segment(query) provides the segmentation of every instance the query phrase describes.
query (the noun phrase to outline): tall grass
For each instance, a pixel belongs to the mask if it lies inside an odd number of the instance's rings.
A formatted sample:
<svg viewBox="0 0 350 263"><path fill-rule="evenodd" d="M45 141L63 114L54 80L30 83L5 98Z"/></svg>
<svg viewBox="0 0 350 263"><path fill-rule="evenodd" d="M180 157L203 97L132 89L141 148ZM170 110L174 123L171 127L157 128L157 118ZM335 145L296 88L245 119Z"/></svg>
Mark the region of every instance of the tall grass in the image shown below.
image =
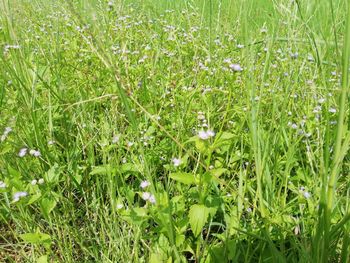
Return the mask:
<svg viewBox="0 0 350 263"><path fill-rule="evenodd" d="M346 176L349 171L348 76L350 49L350 5L345 1L263 1L259 0L141 1L10 1L0 0L1 91L0 96L0 239L0 261L9 262L343 262L349 261L349 181Z"/></svg>

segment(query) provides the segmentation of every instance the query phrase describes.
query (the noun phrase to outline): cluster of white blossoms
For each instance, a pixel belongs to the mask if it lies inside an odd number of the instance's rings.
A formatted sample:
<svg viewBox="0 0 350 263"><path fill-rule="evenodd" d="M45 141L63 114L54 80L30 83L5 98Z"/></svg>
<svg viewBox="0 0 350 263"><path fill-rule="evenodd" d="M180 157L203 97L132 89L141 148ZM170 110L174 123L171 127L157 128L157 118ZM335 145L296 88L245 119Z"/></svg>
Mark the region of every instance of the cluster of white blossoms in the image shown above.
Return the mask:
<svg viewBox="0 0 350 263"><path fill-rule="evenodd" d="M39 185L44 184L44 179L42 178L39 179L37 180L38 179L34 179L31 181L31 185L33 185L33 186L37 184L41 184Z"/></svg>
<svg viewBox="0 0 350 263"><path fill-rule="evenodd" d="M155 196L149 192L143 192L141 196L144 201L148 201L153 204L157 203L156 202ZM147 187L151 185L149 181L146 180L141 182L140 186L142 189L146 189Z"/></svg>
<svg viewBox="0 0 350 263"><path fill-rule="evenodd" d="M13 194L13 202L17 202L18 201L22 198L27 196L28 194L27 192L21 191L19 192L17 192Z"/></svg>
<svg viewBox="0 0 350 263"><path fill-rule="evenodd" d="M5 140L10 132L12 132L12 128L10 127L6 127L0 139L1 142L5 141Z"/></svg>
<svg viewBox="0 0 350 263"><path fill-rule="evenodd" d="M207 131L202 130L198 132L198 137L203 140L206 140L210 138L215 136L215 132L211 130L207 130Z"/></svg>
<svg viewBox="0 0 350 263"><path fill-rule="evenodd" d="M172 161L173 165L176 167L180 166L182 162L183 161L179 158L173 158Z"/></svg>
<svg viewBox="0 0 350 263"><path fill-rule="evenodd" d="M40 151L39 150L31 149L30 151L29 149L29 154L35 157L40 157L41 155ZM18 154L19 157L24 157L26 154L27 156L28 150L27 148L23 148L21 149L20 150Z"/></svg>
<svg viewBox="0 0 350 263"><path fill-rule="evenodd" d="M7 187L5 186L7 186L5 182L1 181L0 182L0 189L3 189Z"/></svg>

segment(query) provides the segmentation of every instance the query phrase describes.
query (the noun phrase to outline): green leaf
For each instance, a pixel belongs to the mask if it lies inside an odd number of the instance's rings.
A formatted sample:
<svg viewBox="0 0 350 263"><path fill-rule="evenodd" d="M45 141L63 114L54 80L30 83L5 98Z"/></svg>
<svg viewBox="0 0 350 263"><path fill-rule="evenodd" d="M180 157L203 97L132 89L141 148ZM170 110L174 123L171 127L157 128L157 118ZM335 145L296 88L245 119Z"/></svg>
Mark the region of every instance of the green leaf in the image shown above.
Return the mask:
<svg viewBox="0 0 350 263"><path fill-rule="evenodd" d="M41 197L41 193L40 192L36 194L31 196L31 197L27 203L27 205L29 205L35 202Z"/></svg>
<svg viewBox="0 0 350 263"><path fill-rule="evenodd" d="M95 166L90 173L90 175L106 175L111 173L112 171L112 169L110 165L102 165L100 166Z"/></svg>
<svg viewBox="0 0 350 263"><path fill-rule="evenodd" d="M48 256L46 255L42 255L44 256L40 256L36 261L38 263L47 263L48 261Z"/></svg>
<svg viewBox="0 0 350 263"><path fill-rule="evenodd" d="M208 143L205 141L197 137L195 141L195 144L196 148L199 152L204 154L208 152Z"/></svg>
<svg viewBox="0 0 350 263"><path fill-rule="evenodd" d="M126 163L121 166L121 171L122 173L131 172L140 172L140 171L136 165L131 163Z"/></svg>
<svg viewBox="0 0 350 263"><path fill-rule="evenodd" d="M51 242L51 238L50 235L43 233L37 232L39 233L26 233L18 236L24 241L24 242L32 244L42 244L49 243Z"/></svg>
<svg viewBox="0 0 350 263"><path fill-rule="evenodd" d="M57 183L59 181L59 177L58 164L56 163L47 171L46 178L45 177L46 181L46 182L51 183Z"/></svg>
<svg viewBox="0 0 350 263"><path fill-rule="evenodd" d="M197 205L192 205L189 212L189 221L192 231L196 237L200 234L203 228L207 221L208 217L210 213L210 208L207 207L203 205L199 205L195 204Z"/></svg>
<svg viewBox="0 0 350 263"><path fill-rule="evenodd" d="M57 203L54 199L44 198L41 201L41 207L43 212L46 217L50 214L57 204Z"/></svg>
<svg viewBox="0 0 350 263"><path fill-rule="evenodd" d="M195 176L193 174L189 173L182 172L179 172L175 173L171 173L169 176L170 178L174 180L188 185L193 184L195 184Z"/></svg>

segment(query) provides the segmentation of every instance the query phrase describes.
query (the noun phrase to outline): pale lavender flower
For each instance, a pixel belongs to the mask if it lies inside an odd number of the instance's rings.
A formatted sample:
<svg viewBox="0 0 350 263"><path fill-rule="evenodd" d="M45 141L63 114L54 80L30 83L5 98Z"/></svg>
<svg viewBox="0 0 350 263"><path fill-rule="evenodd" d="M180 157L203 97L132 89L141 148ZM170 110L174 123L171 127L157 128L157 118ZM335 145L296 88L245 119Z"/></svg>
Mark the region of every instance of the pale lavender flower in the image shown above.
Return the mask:
<svg viewBox="0 0 350 263"><path fill-rule="evenodd" d="M115 135L112 139L112 143L118 143L120 139L120 136L119 135Z"/></svg>
<svg viewBox="0 0 350 263"><path fill-rule="evenodd" d="M238 64L230 64L229 66L233 71L238 72L243 70L241 66Z"/></svg>
<svg viewBox="0 0 350 263"><path fill-rule="evenodd" d="M176 167L180 166L180 165L182 162L180 158L173 158L172 161L174 166Z"/></svg>
<svg viewBox="0 0 350 263"><path fill-rule="evenodd" d="M215 132L211 130L207 130L207 131L202 130L198 132L198 137L203 140L206 140L210 138L215 136Z"/></svg>
<svg viewBox="0 0 350 263"><path fill-rule="evenodd" d="M206 131L201 130L201 131L198 132L198 135L200 139L205 140L209 139L209 136Z"/></svg>
<svg viewBox="0 0 350 263"><path fill-rule="evenodd" d="M309 192L305 191L303 194L303 196L307 199L311 197L311 194Z"/></svg>
<svg viewBox="0 0 350 263"><path fill-rule="evenodd" d="M142 196L142 199L146 201L150 199L151 195L149 192L143 192L141 198Z"/></svg>
<svg viewBox="0 0 350 263"><path fill-rule="evenodd" d="M153 204L157 203L156 202L155 196L153 194L149 197L148 201Z"/></svg>
<svg viewBox="0 0 350 263"><path fill-rule="evenodd" d="M38 184L41 184L39 185L44 184L44 180L45 179L41 178L38 180Z"/></svg>
<svg viewBox="0 0 350 263"><path fill-rule="evenodd" d="M338 111L334 108L330 108L329 111L331 113L336 113Z"/></svg>
<svg viewBox="0 0 350 263"><path fill-rule="evenodd" d="M29 154L35 157L37 157L41 156L41 154L39 150L37 150L31 149L29 152Z"/></svg>
<svg viewBox="0 0 350 263"><path fill-rule="evenodd" d="M27 148L24 148L20 149L20 150L18 154L19 157L24 157L27 153L28 149Z"/></svg>
<svg viewBox="0 0 350 263"><path fill-rule="evenodd" d="M0 181L0 189L2 189L6 188L6 183L2 181Z"/></svg>
<svg viewBox="0 0 350 263"><path fill-rule="evenodd" d="M35 179L31 181L31 185L35 186L36 185L38 181Z"/></svg>
<svg viewBox="0 0 350 263"><path fill-rule="evenodd" d="M13 197L13 201L16 202L20 200L20 198L25 197L29 194L28 193L23 191L18 192L14 193Z"/></svg>
<svg viewBox="0 0 350 263"><path fill-rule="evenodd" d="M143 190L144 189L151 185L149 181L145 180L141 182L140 186Z"/></svg>

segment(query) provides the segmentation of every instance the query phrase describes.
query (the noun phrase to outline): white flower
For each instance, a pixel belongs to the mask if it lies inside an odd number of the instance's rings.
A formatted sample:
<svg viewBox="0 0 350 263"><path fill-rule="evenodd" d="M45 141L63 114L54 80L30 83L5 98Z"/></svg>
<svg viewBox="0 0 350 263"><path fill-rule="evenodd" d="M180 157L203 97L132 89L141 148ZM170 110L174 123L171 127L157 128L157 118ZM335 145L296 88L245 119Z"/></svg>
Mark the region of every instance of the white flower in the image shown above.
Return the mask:
<svg viewBox="0 0 350 263"><path fill-rule="evenodd" d="M150 182L146 180L144 181L142 181L140 185L141 188L143 189L147 188L150 184Z"/></svg>
<svg viewBox="0 0 350 263"><path fill-rule="evenodd" d="M39 185L44 184L44 180L45 179L41 178L38 180L38 184L41 184Z"/></svg>
<svg viewBox="0 0 350 263"><path fill-rule="evenodd" d="M330 108L329 111L331 113L336 113L338 111L334 108Z"/></svg>
<svg viewBox="0 0 350 263"><path fill-rule="evenodd" d="M28 148L27 150L27 148L24 148L20 149L20 150L18 154L19 157L24 157L27 153Z"/></svg>
<svg viewBox="0 0 350 263"><path fill-rule="evenodd" d="M2 189L6 188L6 183L2 181L0 181L0 189Z"/></svg>
<svg viewBox="0 0 350 263"><path fill-rule="evenodd" d="M33 186L37 184L37 180L35 179L31 181L31 185L33 185Z"/></svg>
<svg viewBox="0 0 350 263"><path fill-rule="evenodd" d="M303 194L303 196L307 199L311 197L311 194L309 192L305 191Z"/></svg>
<svg viewBox="0 0 350 263"><path fill-rule="evenodd" d="M156 200L154 195L151 195L148 200L150 203L155 204L156 202Z"/></svg>
<svg viewBox="0 0 350 263"><path fill-rule="evenodd" d="M116 208L119 210L123 208L124 206L124 205L120 203L118 204L117 204Z"/></svg>
<svg viewBox="0 0 350 263"><path fill-rule="evenodd" d="M241 66L238 64L230 64L229 66L233 71L238 72L243 70Z"/></svg>
<svg viewBox="0 0 350 263"><path fill-rule="evenodd" d="M172 161L174 166L177 167L182 163L182 162L180 158L173 158Z"/></svg>
<svg viewBox="0 0 350 263"><path fill-rule="evenodd" d="M207 131L202 130L198 132L198 137L203 140L206 140L210 138L210 137L214 137L215 136L215 132L211 130L207 130Z"/></svg>
<svg viewBox="0 0 350 263"><path fill-rule="evenodd" d="M199 138L203 140L205 140L209 138L209 136L206 131L202 131L204 130L198 132L198 134Z"/></svg>
<svg viewBox="0 0 350 263"><path fill-rule="evenodd" d="M142 199L146 201L150 199L151 195L149 192L143 192L141 198L142 196Z"/></svg>
<svg viewBox="0 0 350 263"><path fill-rule="evenodd" d="M115 135L112 139L112 143L118 143L120 138L120 136L119 135Z"/></svg>
<svg viewBox="0 0 350 263"><path fill-rule="evenodd" d="M37 157L41 156L41 154L39 150L37 150L31 149L29 152L29 154L35 157Z"/></svg>
<svg viewBox="0 0 350 263"><path fill-rule="evenodd" d="M209 137L214 137L215 136L215 132L211 130L207 130L207 133Z"/></svg>
<svg viewBox="0 0 350 263"><path fill-rule="evenodd" d="M23 191L14 193L13 197L13 201L16 202L20 200L20 198L25 197L29 194L26 192L21 192Z"/></svg>

